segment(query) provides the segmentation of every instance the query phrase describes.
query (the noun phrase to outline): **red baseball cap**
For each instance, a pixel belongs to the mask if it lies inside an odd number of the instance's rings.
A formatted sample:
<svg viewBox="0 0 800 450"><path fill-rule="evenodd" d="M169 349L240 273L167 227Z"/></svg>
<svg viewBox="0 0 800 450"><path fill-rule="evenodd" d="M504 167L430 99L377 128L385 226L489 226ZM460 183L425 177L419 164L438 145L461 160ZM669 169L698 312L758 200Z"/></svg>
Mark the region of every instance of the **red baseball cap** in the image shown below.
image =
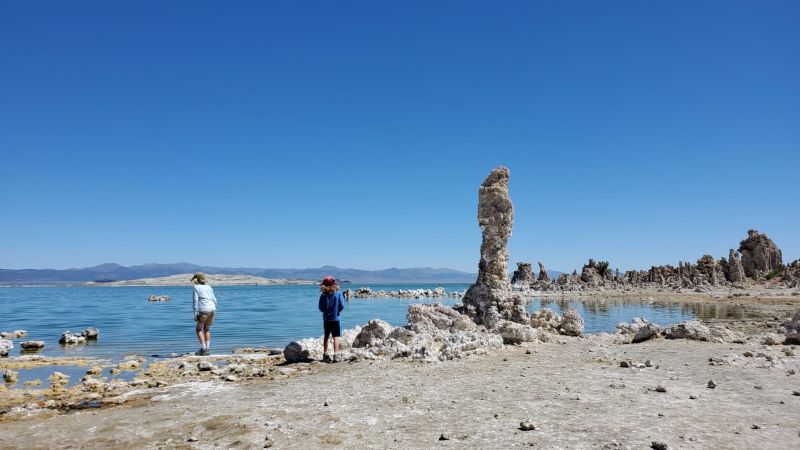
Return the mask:
<svg viewBox="0 0 800 450"><path fill-rule="evenodd" d="M321 284L325 286L332 286L337 284L335 278L332 276L327 276L322 280Z"/></svg>

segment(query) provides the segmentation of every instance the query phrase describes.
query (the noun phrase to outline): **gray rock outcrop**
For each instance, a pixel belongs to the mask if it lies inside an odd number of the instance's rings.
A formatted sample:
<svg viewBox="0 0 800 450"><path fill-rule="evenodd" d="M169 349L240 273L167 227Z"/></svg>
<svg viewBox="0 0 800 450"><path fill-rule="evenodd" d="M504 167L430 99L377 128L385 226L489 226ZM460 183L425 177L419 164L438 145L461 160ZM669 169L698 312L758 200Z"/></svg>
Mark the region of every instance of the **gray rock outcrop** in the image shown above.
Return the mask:
<svg viewBox="0 0 800 450"><path fill-rule="evenodd" d="M697 320L690 320L672 326L664 330L664 334L667 339L687 339L720 343L743 342L744 338L739 333L729 330L721 325L707 326Z"/></svg>
<svg viewBox="0 0 800 450"><path fill-rule="evenodd" d="M528 286L534 283L536 279L532 271L531 264L523 262L518 262L517 265L518 266L517 270L513 273L511 283L515 285L516 284L520 284Z"/></svg>
<svg viewBox="0 0 800 450"><path fill-rule="evenodd" d="M591 258L588 263L583 266L580 278L580 280L586 283L595 284L601 283L603 279L598 270L596 262Z"/></svg>
<svg viewBox="0 0 800 450"><path fill-rule="evenodd" d="M539 270L538 281L543 282L551 281L550 280L550 278L545 267L542 262L538 262Z"/></svg>
<svg viewBox="0 0 800 450"><path fill-rule="evenodd" d="M86 329L81 332L81 336L82 336L88 340L97 340L99 337L99 330L96 328L91 327Z"/></svg>
<svg viewBox="0 0 800 450"><path fill-rule="evenodd" d="M477 323L492 328L500 325L499 320L509 320L519 323L527 323L528 319L523 299L512 292L507 274L508 268L508 241L511 235L513 225L514 211L508 190L509 170L504 167L498 167L492 171L479 188L478 215L478 222L482 232L481 254L477 282L469 287L458 310L472 318Z"/></svg>
<svg viewBox="0 0 800 450"><path fill-rule="evenodd" d="M742 241L738 250L742 254L741 261L745 275L751 278L758 279L762 275L766 275L773 271L780 271L784 269L781 251L773 241L764 234L759 233L757 230L752 229L748 231L748 238Z"/></svg>
<svg viewBox="0 0 800 450"><path fill-rule="evenodd" d="M26 341L20 343L20 347L25 350L34 350L41 349L45 347L45 342L43 341Z"/></svg>
<svg viewBox="0 0 800 450"><path fill-rule="evenodd" d="M727 260L728 266L727 279L732 283L741 283L745 282L746 277L740 257L739 253L734 250L735 249L730 249L728 261Z"/></svg>

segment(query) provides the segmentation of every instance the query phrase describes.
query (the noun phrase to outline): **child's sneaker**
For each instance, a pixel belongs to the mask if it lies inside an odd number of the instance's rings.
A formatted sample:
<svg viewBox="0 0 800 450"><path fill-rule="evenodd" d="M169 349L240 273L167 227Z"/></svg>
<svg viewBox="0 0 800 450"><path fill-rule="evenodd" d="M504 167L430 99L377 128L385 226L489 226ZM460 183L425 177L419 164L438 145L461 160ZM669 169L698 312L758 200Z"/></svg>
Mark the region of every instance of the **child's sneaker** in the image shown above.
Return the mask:
<svg viewBox="0 0 800 450"><path fill-rule="evenodd" d="M339 353L335 353L333 357L333 362L336 363L340 362L342 359Z"/></svg>
<svg viewBox="0 0 800 450"><path fill-rule="evenodd" d="M324 353L322 361L325 363L331 363L332 361L330 356L326 353Z"/></svg>
<svg viewBox="0 0 800 450"><path fill-rule="evenodd" d="M198 356L206 356L210 355L210 354L209 350L205 349L200 349L200 351L195 354Z"/></svg>

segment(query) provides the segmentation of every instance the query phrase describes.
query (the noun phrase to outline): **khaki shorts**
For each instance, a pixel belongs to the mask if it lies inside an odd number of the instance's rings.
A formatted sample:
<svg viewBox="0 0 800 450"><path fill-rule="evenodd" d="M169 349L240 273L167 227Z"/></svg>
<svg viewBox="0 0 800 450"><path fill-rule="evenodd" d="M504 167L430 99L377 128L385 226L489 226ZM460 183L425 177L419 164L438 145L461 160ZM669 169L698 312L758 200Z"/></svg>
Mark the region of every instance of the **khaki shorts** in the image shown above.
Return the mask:
<svg viewBox="0 0 800 450"><path fill-rule="evenodd" d="M207 325L208 326L212 325L215 317L215 311L210 311L212 312L202 312L198 313L197 320L198 323L202 323Z"/></svg>

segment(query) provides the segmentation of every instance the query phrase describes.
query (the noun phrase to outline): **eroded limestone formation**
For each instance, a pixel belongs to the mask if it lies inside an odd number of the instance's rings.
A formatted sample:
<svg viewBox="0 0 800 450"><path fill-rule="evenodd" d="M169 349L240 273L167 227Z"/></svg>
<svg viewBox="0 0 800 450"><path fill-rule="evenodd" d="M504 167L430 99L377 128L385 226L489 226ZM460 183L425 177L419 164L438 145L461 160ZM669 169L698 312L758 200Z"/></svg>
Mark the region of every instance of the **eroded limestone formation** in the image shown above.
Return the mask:
<svg viewBox="0 0 800 450"><path fill-rule="evenodd" d="M556 280L546 283L539 282L527 288L534 291L548 291L575 292L614 289L627 290L631 288L654 288L681 291L705 292L722 287L737 287L754 282L778 283L788 287L800 287L800 260L787 265L782 264L781 251L772 240L754 230L749 230L747 239L742 241L740 249L742 256L731 248L728 258L723 257L715 261L713 256L705 254L694 263L679 260L677 267L671 265L653 266L648 270L631 270L621 274L617 271L612 272L608 267L608 262L590 259L579 274L575 271L571 275L561 274Z"/></svg>
<svg viewBox="0 0 800 450"><path fill-rule="evenodd" d="M740 283L744 282L746 277L740 257L739 253L734 250L735 249L730 249L728 261L727 260L728 266L727 279L732 283Z"/></svg>
<svg viewBox="0 0 800 450"><path fill-rule="evenodd" d="M517 264L518 268L513 274L511 282L513 284L532 285L536 280L536 279L532 271L530 263L518 262Z"/></svg>
<svg viewBox="0 0 800 450"><path fill-rule="evenodd" d="M527 323L528 319L525 310L524 301L517 295L512 293L511 284L508 279L508 241L512 232L514 213L513 205L508 191L509 171L506 167L498 167L492 171L479 188L478 220L482 233L481 255L477 282L469 287L458 310L472 318L478 324L485 325L489 328L495 328L503 320L509 320L520 323Z"/></svg>
<svg viewBox="0 0 800 450"><path fill-rule="evenodd" d="M742 254L741 261L746 276L752 278L757 279L768 274L773 271L780 271L784 268L783 264L781 251L773 241L764 234L759 233L757 230L752 229L748 231L748 238L740 242L739 252Z"/></svg>
<svg viewBox="0 0 800 450"><path fill-rule="evenodd" d="M538 262L539 270L538 281L543 282L550 281L549 275L548 274L542 262Z"/></svg>

